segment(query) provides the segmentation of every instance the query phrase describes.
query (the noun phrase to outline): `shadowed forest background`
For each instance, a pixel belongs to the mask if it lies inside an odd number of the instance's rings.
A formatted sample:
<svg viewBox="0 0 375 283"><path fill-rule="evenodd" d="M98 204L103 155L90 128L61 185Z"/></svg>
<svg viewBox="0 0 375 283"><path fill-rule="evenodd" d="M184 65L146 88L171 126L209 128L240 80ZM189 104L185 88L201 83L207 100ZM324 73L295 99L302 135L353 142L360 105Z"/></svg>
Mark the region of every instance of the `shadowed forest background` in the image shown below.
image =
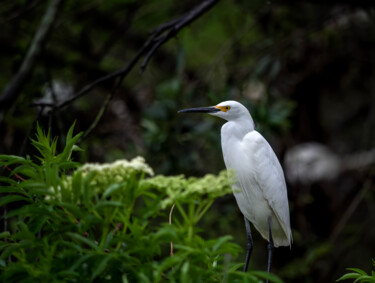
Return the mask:
<svg viewBox="0 0 375 283"><path fill-rule="evenodd" d="M147 42L155 28L186 13L204 1L141 0L63 1L18 0L0 2L0 154L34 155L28 139L34 135L37 122L61 138L76 120L76 130L85 132L80 146L84 151L74 155L79 162L110 162L124 158L130 159L138 155L143 156L157 174L196 176L218 172L225 168L220 145L220 128L224 121L207 115L178 115L177 110L185 108L214 105L225 100L237 100L249 108L258 130L267 138L279 158L287 178L294 241L292 247L275 249L273 272L288 282L333 282L342 275L347 267L358 267L370 272L375 252L375 193L374 189L375 137L375 5L369 1L219 1L164 42L152 53L148 50L140 55L137 62L128 69L129 73L104 77L128 66ZM200 223L204 236L232 235L237 243L246 248L246 235L242 216L232 195L218 199ZM46 12L54 2L56 6L49 28L28 65L23 65ZM266 243L253 227L255 247L249 269L265 270L266 265ZM14 88L11 96L6 96L6 91L12 83ZM84 89L99 78L104 78L102 82ZM151 59L141 68L141 64L149 54ZM16 81L16 76L25 69L29 69ZM245 251L239 257L244 259Z"/></svg>

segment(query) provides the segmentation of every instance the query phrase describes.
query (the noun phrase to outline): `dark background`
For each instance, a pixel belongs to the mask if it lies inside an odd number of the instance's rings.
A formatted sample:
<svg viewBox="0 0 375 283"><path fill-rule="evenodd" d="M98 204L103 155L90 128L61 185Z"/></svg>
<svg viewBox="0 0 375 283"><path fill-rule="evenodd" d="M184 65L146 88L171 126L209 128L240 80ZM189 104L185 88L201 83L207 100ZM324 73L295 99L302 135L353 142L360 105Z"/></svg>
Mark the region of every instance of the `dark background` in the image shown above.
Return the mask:
<svg viewBox="0 0 375 283"><path fill-rule="evenodd" d="M211 9L183 29L154 53L144 72L140 72L141 59L113 92L119 78L105 80L83 96L60 108L59 104L74 95L86 85L125 66L145 43L152 29L191 10L200 1L132 0L71 1L63 2L58 8L51 27L29 72L10 102L0 99L0 154L33 154L28 141L35 131L36 121L62 139L68 128L76 120L76 130L88 133L79 145L86 151L74 157L81 162L106 162L142 155L158 174L180 174L199 176L224 169L220 144L220 128L224 121L203 115L179 116L176 111L183 108L214 105L224 100L238 100L249 108L258 129L269 141L279 158L287 175L294 243L291 248L276 249L273 271L287 282L333 282L342 275L347 267L358 267L370 272L375 250L374 138L375 112L375 3L367 1L220 1ZM18 73L50 2L37 0L31 1L0 1L0 94ZM201 224L204 236L232 235L237 243L245 247L246 240L243 219L231 195L217 200ZM250 269L266 269L266 243L253 228L255 250L250 263ZM104 111L100 120L88 131L100 112ZM49 103L50 107L34 106L41 103ZM299 156L294 155L296 146L300 146ZM106 99L110 99L108 107L104 107ZM290 167L284 161L288 155Z"/></svg>

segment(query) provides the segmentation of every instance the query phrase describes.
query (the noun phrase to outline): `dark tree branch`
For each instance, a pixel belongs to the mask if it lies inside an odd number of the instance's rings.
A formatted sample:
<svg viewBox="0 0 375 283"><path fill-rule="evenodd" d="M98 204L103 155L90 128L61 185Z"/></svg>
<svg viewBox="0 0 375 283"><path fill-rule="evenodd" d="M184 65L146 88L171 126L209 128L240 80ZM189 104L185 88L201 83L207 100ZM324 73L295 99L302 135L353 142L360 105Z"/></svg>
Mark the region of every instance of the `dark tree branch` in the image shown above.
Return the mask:
<svg viewBox="0 0 375 283"><path fill-rule="evenodd" d="M149 35L158 35L165 31L166 30L172 27L176 24L181 20L181 17L176 18L168 22L162 24L157 27L149 32Z"/></svg>
<svg viewBox="0 0 375 283"><path fill-rule="evenodd" d="M184 15L161 25L154 30L153 36L153 45L146 55L142 63L141 67L141 71L143 72L152 56L160 46L166 42L173 37L175 37L180 30L184 27L188 25L210 9L220 0L206 0L196 7ZM166 35L158 37L156 37L163 33Z"/></svg>
<svg viewBox="0 0 375 283"><path fill-rule="evenodd" d="M122 81L134 67L141 57L146 56L141 66L141 71L144 71L148 63L152 56L160 46L172 38L175 37L180 30L198 18L214 6L220 0L206 0L187 13L175 19L160 25L152 31L150 36L141 48L128 64L124 68L99 78L85 86L70 98L66 100L58 105L54 105L50 103L39 102L30 104L33 106L48 106L56 109L60 109L64 107L86 94L99 84L118 77L120 78L113 92L115 91Z"/></svg>
<svg viewBox="0 0 375 283"><path fill-rule="evenodd" d="M34 67L36 60L40 53L45 43L49 33L55 21L58 9L61 4L64 0L51 0L49 5L44 15L40 25L32 41L28 51L24 60L20 68L9 84L5 88L3 92L0 97L0 109L5 109L10 107L14 103L21 92L31 73Z"/></svg>

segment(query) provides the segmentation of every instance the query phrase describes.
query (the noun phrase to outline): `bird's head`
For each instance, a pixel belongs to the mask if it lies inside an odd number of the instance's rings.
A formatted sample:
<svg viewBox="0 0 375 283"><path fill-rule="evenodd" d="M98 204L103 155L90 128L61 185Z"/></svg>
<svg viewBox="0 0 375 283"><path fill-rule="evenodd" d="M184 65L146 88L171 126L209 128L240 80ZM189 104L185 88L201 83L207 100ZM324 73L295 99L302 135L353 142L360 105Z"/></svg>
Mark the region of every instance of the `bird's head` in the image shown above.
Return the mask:
<svg viewBox="0 0 375 283"><path fill-rule="evenodd" d="M235 101L225 101L220 103L215 106L203 107L184 109L177 112L182 113L208 113L208 114L222 118L228 121L231 121L243 118L247 119L251 117L247 108L240 103Z"/></svg>

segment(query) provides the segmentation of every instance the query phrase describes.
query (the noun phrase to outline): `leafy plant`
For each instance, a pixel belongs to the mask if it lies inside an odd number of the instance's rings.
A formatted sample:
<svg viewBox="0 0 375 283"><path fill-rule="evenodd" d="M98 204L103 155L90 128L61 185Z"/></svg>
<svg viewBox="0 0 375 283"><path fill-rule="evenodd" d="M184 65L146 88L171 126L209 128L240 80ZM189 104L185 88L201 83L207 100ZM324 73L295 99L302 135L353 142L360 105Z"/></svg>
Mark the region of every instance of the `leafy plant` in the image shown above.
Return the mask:
<svg viewBox="0 0 375 283"><path fill-rule="evenodd" d="M0 281L5 282L138 282L261 282L261 278L268 278L274 282L282 282L275 275L255 271L244 273L237 270L243 265L234 261L240 250L229 235L213 239L204 239L201 235L203 231L196 225L209 209L215 198L232 192L225 171L216 176L208 175L202 178L186 178L182 176L153 176L153 171L140 156L130 161L122 160L106 164L85 164L81 166L71 160L72 151L80 149L75 144L81 134L73 136L73 124L67 135L65 148L60 154L56 153L56 138L52 139L38 126L36 138L31 142L39 152L37 162L28 157L0 155L0 165L12 171L9 177L1 177L0 193L6 194L0 199L0 205L9 204L5 220L8 224L9 230L0 234ZM177 207L173 215L171 209Z"/></svg>
<svg viewBox="0 0 375 283"><path fill-rule="evenodd" d="M375 283L375 273L374 269L371 273L371 275L367 274L364 270L357 268L348 268L346 269L353 272L351 272L347 273L338 279L337 281L341 281L349 279L353 279L355 283L356 282L371 283ZM372 263L375 268L375 260L373 259L372 258Z"/></svg>

